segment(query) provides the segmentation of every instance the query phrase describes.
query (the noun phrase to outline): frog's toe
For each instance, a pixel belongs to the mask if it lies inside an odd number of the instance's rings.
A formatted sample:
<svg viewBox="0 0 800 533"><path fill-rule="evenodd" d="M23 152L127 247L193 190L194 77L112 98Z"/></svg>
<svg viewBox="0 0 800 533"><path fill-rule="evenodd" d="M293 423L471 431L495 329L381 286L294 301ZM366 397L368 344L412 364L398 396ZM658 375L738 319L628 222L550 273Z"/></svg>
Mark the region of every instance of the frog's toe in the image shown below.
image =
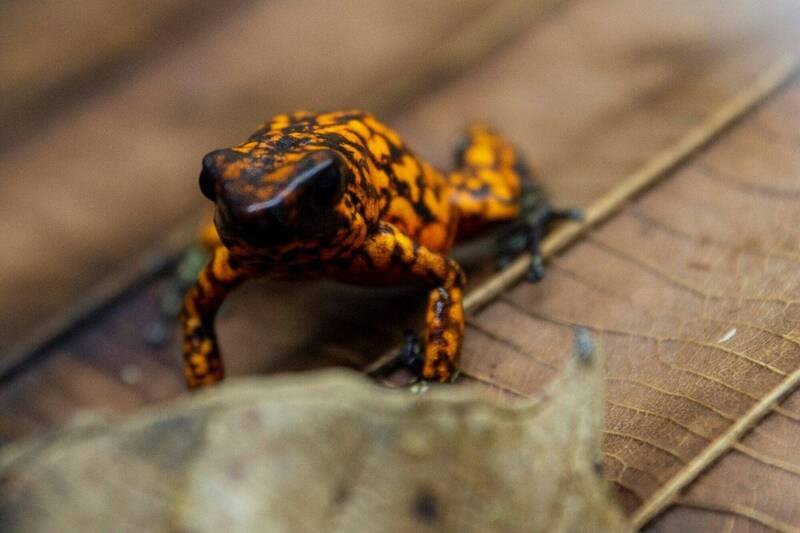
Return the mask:
<svg viewBox="0 0 800 533"><path fill-rule="evenodd" d="M501 270L508 266L511 262L523 252L528 249L530 230L527 225L521 224L509 231L505 232L498 237L496 248L496 266L497 270Z"/></svg>
<svg viewBox="0 0 800 533"><path fill-rule="evenodd" d="M414 376L421 376L424 362L424 352L422 342L418 336L413 331L407 330L405 333L406 343L400 355L400 361L401 365L409 370Z"/></svg>
<svg viewBox="0 0 800 533"><path fill-rule="evenodd" d="M531 255L531 262L527 277L529 282L538 282L544 277L544 270L543 259L540 250L540 246L543 229L541 221L533 224L529 223L524 224L511 233L502 237L499 243L496 264L498 270L504 269L516 258L525 251L529 251Z"/></svg>
<svg viewBox="0 0 800 533"><path fill-rule="evenodd" d="M453 151L453 160L456 168L463 168L465 161L465 155L467 151L473 144L473 140L467 131L463 131L456 141Z"/></svg>
<svg viewBox="0 0 800 533"><path fill-rule="evenodd" d="M495 260L495 270L499 271L503 270L509 266L512 262L514 258L514 255L504 254L498 254Z"/></svg>
<svg viewBox="0 0 800 533"><path fill-rule="evenodd" d="M532 283L540 282L543 279L545 272L542 255L537 254L532 256L530 265L527 276L527 280Z"/></svg>
<svg viewBox="0 0 800 533"><path fill-rule="evenodd" d="M574 208L553 210L551 214L551 219L565 219L569 220L578 221L584 220L585 216L584 209L578 207Z"/></svg>

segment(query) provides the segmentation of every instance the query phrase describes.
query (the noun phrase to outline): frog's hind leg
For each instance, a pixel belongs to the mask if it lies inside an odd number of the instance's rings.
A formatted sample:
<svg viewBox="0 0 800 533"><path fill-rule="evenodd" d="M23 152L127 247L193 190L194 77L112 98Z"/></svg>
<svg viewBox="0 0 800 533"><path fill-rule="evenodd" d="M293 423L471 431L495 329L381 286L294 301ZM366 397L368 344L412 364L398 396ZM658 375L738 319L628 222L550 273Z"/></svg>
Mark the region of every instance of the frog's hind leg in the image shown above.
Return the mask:
<svg viewBox="0 0 800 533"><path fill-rule="evenodd" d="M462 140L457 146L455 156L456 169L450 174L449 178L452 194L451 200L460 214L457 239L461 240L475 236L487 228L501 223L514 220L519 216L524 166L514 146L505 139L483 125L473 125L467 129Z"/></svg>
<svg viewBox="0 0 800 533"><path fill-rule="evenodd" d="M534 179L524 159L511 143L484 126L474 125L468 129L463 141L456 151L456 170L450 175L450 182L454 191L453 200L461 216L458 233L459 239L471 237L489 226L504 222L516 222L501 237L498 253L498 266L502 267L525 250L529 251L532 257L528 280L539 281L544 273L543 262L539 247L548 224L558 218L580 219L582 215L579 210L556 210L551 207L544 192Z"/></svg>
<svg viewBox="0 0 800 533"><path fill-rule="evenodd" d="M527 251L532 255L527 278L531 282L538 282L544 277L543 259L540 248L542 239L549 224L558 219L580 220L584 217L582 210L577 208L569 209L553 209L540 187L533 182L529 180L523 183L520 204L520 214L516 223L501 234L499 238L497 268L502 269L521 253Z"/></svg>

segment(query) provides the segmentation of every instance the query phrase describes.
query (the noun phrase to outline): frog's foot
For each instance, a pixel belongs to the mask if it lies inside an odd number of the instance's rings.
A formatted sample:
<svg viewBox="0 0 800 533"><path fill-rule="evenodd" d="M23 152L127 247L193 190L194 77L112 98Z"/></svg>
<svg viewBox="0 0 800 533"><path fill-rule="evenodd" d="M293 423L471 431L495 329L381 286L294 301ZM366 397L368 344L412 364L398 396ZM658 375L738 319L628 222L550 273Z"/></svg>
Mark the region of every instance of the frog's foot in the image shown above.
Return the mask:
<svg viewBox="0 0 800 533"><path fill-rule="evenodd" d="M502 269L506 267L520 254L525 251L531 252L531 259L527 279L531 282L538 282L543 278L545 270L540 248L542 239L549 223L557 219L579 220L583 219L583 212L579 208L555 210L546 205L533 206L527 213L523 212L519 222L509 231L502 235L498 247L497 269Z"/></svg>
<svg viewBox="0 0 800 533"><path fill-rule="evenodd" d="M389 362L371 373L374 377L388 378L397 371L404 370L411 374L411 377L405 385L412 385L421 381L424 362L424 349L421 339L411 330L408 329L404 331L405 343L400 352Z"/></svg>
<svg viewBox="0 0 800 533"><path fill-rule="evenodd" d="M424 360L424 351L422 342L418 336L411 330L405 330L406 343L400 355L400 365L410 371L414 377L413 383L421 378Z"/></svg>
<svg viewBox="0 0 800 533"><path fill-rule="evenodd" d="M553 209L550 214L550 220L557 220L561 219L563 220L582 221L585 215L583 208L575 207L577 208L559 209Z"/></svg>
<svg viewBox="0 0 800 533"><path fill-rule="evenodd" d="M412 330L405 330L406 343L396 363L389 371L395 371L399 369L405 369L412 374L412 378L407 382L406 386L421 386L423 390L427 387L431 380L427 379L423 377L424 373L425 347L423 342ZM438 381L454 383L458 377L459 373L456 369L450 375L448 379Z"/></svg>
<svg viewBox="0 0 800 533"><path fill-rule="evenodd" d="M413 392L424 392L433 381L454 383L460 374L457 369L449 373L447 379L441 378L425 377L424 369L425 365L425 345L418 335L411 330L406 330L404 334L405 338L405 345L398 355L393 358L388 364L372 372L371 375L383 378L388 378L397 371L404 370L412 376L401 387L411 387Z"/></svg>
<svg viewBox="0 0 800 533"><path fill-rule="evenodd" d="M195 244L187 249L172 270L159 294L159 313L156 319L145 327L144 334L145 341L152 346L159 348L165 346L171 339L170 334L178 320L181 312L184 296L197 278L211 256L205 246Z"/></svg>

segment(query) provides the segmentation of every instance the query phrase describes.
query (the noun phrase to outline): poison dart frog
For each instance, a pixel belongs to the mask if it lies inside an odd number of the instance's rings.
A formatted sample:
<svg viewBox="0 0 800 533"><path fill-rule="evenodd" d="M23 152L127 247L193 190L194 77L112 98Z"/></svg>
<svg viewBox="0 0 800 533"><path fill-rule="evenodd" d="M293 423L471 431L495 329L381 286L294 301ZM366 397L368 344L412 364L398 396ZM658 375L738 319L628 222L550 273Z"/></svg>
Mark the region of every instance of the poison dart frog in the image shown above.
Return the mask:
<svg viewBox="0 0 800 533"><path fill-rule="evenodd" d="M552 217L565 214L551 209L540 188L530 180L525 164L511 144L482 124L469 127L456 153L456 169L446 175L415 155L395 132L366 112L354 110L316 114L303 111L275 116L238 146L212 151L203 158L199 182L202 193L215 204L214 225L205 232L205 239L213 249L209 262L185 296L182 314L184 373L189 388L212 384L224 378L223 365L214 329L215 314L229 292L246 279L264 275L280 278L326 277L357 284L384 285L418 283L430 288L422 347L421 375L425 380L449 381L457 371L464 329L462 298L465 276L460 265L447 255L454 243L503 222L521 220L528 229L525 243L534 255L529 277L539 279L543 273L538 247L543 228Z"/></svg>

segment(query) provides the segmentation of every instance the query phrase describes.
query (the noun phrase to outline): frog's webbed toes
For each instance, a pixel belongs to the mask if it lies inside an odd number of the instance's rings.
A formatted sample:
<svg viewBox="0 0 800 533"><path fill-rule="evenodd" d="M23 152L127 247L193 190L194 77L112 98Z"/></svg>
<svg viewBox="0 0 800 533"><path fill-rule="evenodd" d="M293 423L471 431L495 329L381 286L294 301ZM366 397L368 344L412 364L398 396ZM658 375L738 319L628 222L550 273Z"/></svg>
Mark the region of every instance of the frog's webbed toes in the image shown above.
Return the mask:
<svg viewBox="0 0 800 533"><path fill-rule="evenodd" d="M524 227L518 225L512 229L501 234L497 241L496 256L495 265L497 270L503 270L518 256L528 248L528 237L527 232Z"/></svg>
<svg viewBox="0 0 800 533"><path fill-rule="evenodd" d="M548 217L542 217L535 221L523 220L508 231L502 234L498 242L497 252L496 267L499 271L505 268L524 251L529 251L531 255L531 262L528 273L527 279L532 282L540 281L544 275L543 259L540 252L540 242Z"/></svg>
<svg viewBox="0 0 800 533"><path fill-rule="evenodd" d="M415 376L421 376L424 360L424 348L421 339L412 330L406 330L404 334L406 342L400 356L400 362L402 366L410 371Z"/></svg>
<svg viewBox="0 0 800 533"><path fill-rule="evenodd" d="M405 339L405 343L399 354L396 356L390 364L376 371L375 375L380 377L387 378L396 372L402 370L408 371L412 376L407 385L417 383L421 379L424 362L424 347L422 342L418 335L411 330L405 330L404 335Z"/></svg>
<svg viewBox="0 0 800 533"><path fill-rule="evenodd" d="M541 281L544 278L545 270L543 263L543 258L539 252L531 257L531 264L530 264L527 276L527 281L534 283Z"/></svg>
<svg viewBox="0 0 800 533"><path fill-rule="evenodd" d="M547 204L531 205L532 209L525 209L525 202L523 202L523 212L517 224L508 231L501 235L498 245L496 267L500 270L506 267L518 256L525 251L531 252L531 260L527 278L529 282L537 282L544 278L545 269L540 249L541 241L546 232L547 227L552 220L563 219L578 221L584 218L583 210L579 208L557 210L551 209Z"/></svg>
<svg viewBox="0 0 800 533"><path fill-rule="evenodd" d="M465 161L465 155L467 151L473 144L473 140L467 131L463 131L457 139L453 149L453 160L455 168L463 168Z"/></svg>
<svg viewBox="0 0 800 533"><path fill-rule="evenodd" d="M581 221L585 218L585 214L583 209L579 207L573 208L552 210L550 218L551 220L556 219L562 219L576 221Z"/></svg>

